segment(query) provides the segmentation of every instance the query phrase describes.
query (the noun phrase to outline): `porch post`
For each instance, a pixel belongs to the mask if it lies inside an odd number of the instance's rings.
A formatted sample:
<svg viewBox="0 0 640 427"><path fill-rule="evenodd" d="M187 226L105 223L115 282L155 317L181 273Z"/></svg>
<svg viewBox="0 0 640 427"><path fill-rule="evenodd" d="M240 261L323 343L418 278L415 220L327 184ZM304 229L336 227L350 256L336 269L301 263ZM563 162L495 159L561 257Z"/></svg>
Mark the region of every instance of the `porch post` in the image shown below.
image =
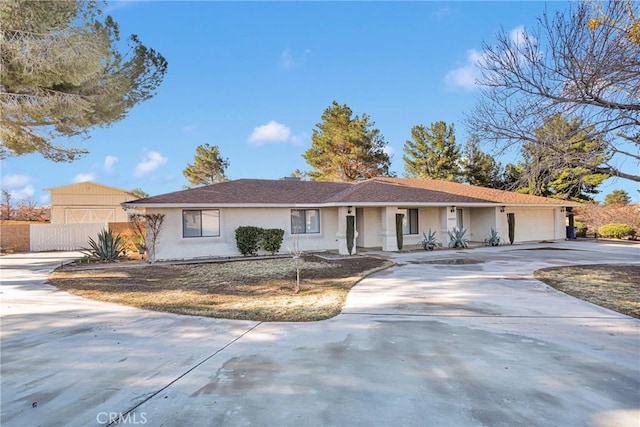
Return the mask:
<svg viewBox="0 0 640 427"><path fill-rule="evenodd" d="M398 212L398 208L394 206L387 206L382 209L382 228L381 232L382 236L382 251L398 251L396 232L396 215Z"/></svg>

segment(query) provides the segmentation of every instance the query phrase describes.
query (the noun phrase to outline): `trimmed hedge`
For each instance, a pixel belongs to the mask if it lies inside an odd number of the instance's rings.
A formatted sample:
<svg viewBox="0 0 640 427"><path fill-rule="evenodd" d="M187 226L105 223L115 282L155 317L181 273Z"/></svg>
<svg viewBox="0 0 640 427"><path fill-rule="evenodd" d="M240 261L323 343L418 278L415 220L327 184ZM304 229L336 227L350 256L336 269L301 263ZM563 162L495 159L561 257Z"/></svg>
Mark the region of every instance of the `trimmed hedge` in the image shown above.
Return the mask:
<svg viewBox="0 0 640 427"><path fill-rule="evenodd" d="M284 236L284 230L280 229L264 229L262 233L262 238L261 245L263 249L273 255L277 252L279 252L283 242Z"/></svg>
<svg viewBox="0 0 640 427"><path fill-rule="evenodd" d="M280 229L265 229L254 226L242 226L235 229L236 244L239 251L243 256L256 256L261 248L272 254L279 252L283 242L284 236L284 230Z"/></svg>
<svg viewBox="0 0 640 427"><path fill-rule="evenodd" d="M236 229L235 232L237 247L240 253L244 256L256 256L259 249L262 237L263 229L259 227L251 226L243 226Z"/></svg>
<svg viewBox="0 0 640 427"><path fill-rule="evenodd" d="M633 238L636 234L636 230L632 227L626 224L614 224L602 225L598 230L598 234L602 237L611 238L623 239L624 238Z"/></svg>

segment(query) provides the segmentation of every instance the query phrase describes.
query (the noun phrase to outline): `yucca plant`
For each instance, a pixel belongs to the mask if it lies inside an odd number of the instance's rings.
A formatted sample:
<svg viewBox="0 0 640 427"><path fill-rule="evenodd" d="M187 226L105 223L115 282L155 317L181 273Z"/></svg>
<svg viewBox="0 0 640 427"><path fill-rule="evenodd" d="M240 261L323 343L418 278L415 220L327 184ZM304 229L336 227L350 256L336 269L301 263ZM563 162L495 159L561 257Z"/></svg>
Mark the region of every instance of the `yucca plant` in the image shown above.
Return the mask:
<svg viewBox="0 0 640 427"><path fill-rule="evenodd" d="M465 237L466 229L458 229L454 227L452 231L448 231L450 241L449 243L449 247L454 248L467 248L469 244L469 240Z"/></svg>
<svg viewBox="0 0 640 427"><path fill-rule="evenodd" d="M97 243L93 238L89 238L89 248L84 249L85 253L92 259L96 259L103 262L115 262L122 255L126 252L125 244L119 234L114 236L111 230L104 230L98 234Z"/></svg>
<svg viewBox="0 0 640 427"><path fill-rule="evenodd" d="M491 228L490 235L484 241L485 244L489 246L498 246L500 245L502 240L500 236L499 238L498 232L495 229Z"/></svg>
<svg viewBox="0 0 640 427"><path fill-rule="evenodd" d="M440 241L436 238L436 232L429 229L427 234L423 233L424 238L421 242L422 247L426 250L433 250L437 247L441 247L442 245Z"/></svg>

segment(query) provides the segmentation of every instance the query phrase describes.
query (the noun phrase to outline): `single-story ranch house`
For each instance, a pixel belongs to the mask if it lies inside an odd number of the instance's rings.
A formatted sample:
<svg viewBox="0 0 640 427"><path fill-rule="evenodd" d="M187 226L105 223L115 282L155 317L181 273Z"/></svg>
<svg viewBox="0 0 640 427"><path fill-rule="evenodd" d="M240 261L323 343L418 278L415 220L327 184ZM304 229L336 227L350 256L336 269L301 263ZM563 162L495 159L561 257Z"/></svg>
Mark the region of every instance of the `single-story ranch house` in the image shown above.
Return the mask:
<svg viewBox="0 0 640 427"><path fill-rule="evenodd" d="M455 228L467 230L467 237L473 242L482 242L494 228L505 241L508 234L507 213L515 214L515 242L565 239L566 209L578 205L572 202L437 180L386 178L376 178L354 183L320 182L314 181L241 179L159 195L123 203L125 209L144 209L147 214L165 214L164 226L157 240L156 259L162 260L239 255L235 239L235 230L243 225L286 230L281 252L286 253L295 236L302 251L336 250L347 255L347 216L355 218L355 252L358 248L380 248L384 251L397 251L396 214L404 213L402 228L404 247L414 247L423 239L422 231L435 230L438 238L446 247L449 231Z"/></svg>

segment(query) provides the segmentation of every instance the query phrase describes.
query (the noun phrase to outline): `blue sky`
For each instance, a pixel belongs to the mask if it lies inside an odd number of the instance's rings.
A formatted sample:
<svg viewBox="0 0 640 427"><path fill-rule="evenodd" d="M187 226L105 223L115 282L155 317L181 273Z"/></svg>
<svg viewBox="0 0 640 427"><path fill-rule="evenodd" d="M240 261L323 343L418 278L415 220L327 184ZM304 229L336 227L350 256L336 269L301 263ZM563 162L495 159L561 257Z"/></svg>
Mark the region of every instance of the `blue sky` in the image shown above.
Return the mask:
<svg viewBox="0 0 640 427"><path fill-rule="evenodd" d="M469 138L462 119L476 101L477 89L473 84L477 71L472 62L480 53L483 41L491 43L499 29L516 32L523 26L532 26L543 11L566 7L566 2L222 2L110 1L108 11L120 25L123 37L136 33L144 44L162 53L169 62L168 72L155 97L131 110L127 118L110 127L93 129L88 140L59 141L65 144L87 147L90 154L72 163L52 163L35 154L2 160L2 187L10 190L16 200L25 196L45 205L50 201L43 189L88 180L128 190L138 187L153 195L182 189L187 182L182 173L200 144L218 145L223 156L229 159L229 178L282 178L296 169L309 170L301 154L311 145L310 136L321 115L333 100L349 106L356 115L369 114L389 145L393 171L403 176L402 148L412 126L441 120L455 123L457 140L461 145ZM599 199L616 188L625 189L638 203L638 185L624 180L609 180L601 188Z"/></svg>

